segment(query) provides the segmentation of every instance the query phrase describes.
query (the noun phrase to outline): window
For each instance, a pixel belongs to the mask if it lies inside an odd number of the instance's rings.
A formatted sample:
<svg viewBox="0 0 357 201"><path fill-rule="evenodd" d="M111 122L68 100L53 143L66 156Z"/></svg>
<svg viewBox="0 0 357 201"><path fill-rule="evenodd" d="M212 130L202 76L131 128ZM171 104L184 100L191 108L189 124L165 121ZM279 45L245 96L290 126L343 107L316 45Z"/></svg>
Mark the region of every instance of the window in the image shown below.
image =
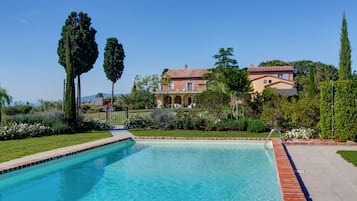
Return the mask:
<svg viewBox="0 0 357 201"><path fill-rule="evenodd" d="M266 84L267 84L267 80L264 80L263 83Z"/></svg>
<svg viewBox="0 0 357 201"><path fill-rule="evenodd" d="M191 82L187 82L187 91L193 91L193 83Z"/></svg>
<svg viewBox="0 0 357 201"><path fill-rule="evenodd" d="M171 90L175 89L174 88L174 83L172 82L171 81L168 85L168 89Z"/></svg>
<svg viewBox="0 0 357 201"><path fill-rule="evenodd" d="M283 73L278 73L278 78L283 78Z"/></svg>

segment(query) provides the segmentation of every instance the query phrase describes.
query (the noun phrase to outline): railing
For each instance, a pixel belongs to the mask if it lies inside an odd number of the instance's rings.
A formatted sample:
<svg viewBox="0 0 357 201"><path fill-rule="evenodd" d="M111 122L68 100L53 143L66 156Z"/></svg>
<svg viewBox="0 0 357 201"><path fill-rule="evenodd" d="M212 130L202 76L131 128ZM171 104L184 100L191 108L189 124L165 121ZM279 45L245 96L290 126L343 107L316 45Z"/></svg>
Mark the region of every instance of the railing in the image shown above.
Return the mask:
<svg viewBox="0 0 357 201"><path fill-rule="evenodd" d="M266 139L265 142L264 147L267 148L266 145L268 141L273 133L274 132L278 132L279 134L279 138L282 139L282 135L279 129L275 128L271 129L270 133Z"/></svg>

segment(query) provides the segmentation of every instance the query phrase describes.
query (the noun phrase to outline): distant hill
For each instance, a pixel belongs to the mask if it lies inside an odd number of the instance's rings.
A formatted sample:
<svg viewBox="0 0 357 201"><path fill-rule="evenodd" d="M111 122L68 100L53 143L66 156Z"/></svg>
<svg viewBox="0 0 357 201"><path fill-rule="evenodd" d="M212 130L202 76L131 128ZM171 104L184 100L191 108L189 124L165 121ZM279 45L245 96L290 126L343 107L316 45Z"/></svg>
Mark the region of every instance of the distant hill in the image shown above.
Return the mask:
<svg viewBox="0 0 357 201"><path fill-rule="evenodd" d="M94 102L96 95L89 95L91 96L86 96L81 98L81 102L83 103L90 102ZM103 97L106 98L111 96L111 94L109 93L103 93ZM118 96L121 94L114 94L114 96Z"/></svg>

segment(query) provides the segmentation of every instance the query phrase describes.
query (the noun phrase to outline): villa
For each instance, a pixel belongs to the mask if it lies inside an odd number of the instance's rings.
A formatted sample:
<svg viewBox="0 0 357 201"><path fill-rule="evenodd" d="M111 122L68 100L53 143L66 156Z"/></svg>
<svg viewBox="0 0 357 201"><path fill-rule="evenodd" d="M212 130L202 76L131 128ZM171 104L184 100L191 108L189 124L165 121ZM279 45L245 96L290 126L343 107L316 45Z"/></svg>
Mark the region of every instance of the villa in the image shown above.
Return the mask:
<svg viewBox="0 0 357 201"><path fill-rule="evenodd" d="M295 86L295 82L293 78L293 74L294 68L293 66L264 66L254 67L254 65L250 65L247 70L249 74L249 79L254 90L254 92L261 93L264 89L269 87L277 89L278 93L280 94L293 95L298 93Z"/></svg>
<svg viewBox="0 0 357 201"><path fill-rule="evenodd" d="M189 108L194 107L198 104L196 96L206 90L206 81L203 77L204 74L209 72L209 68L195 68L189 69L186 63L183 69L169 69L163 73L163 79L167 79L167 82L162 84L161 90L155 92L156 103L158 108L174 108L187 107ZM249 79L254 90L254 92L261 93L266 87L276 88L279 94L292 95L297 94L297 91L295 87L295 83L293 76L294 66L266 66L254 67L254 65L250 65L247 69L249 73Z"/></svg>
<svg viewBox="0 0 357 201"><path fill-rule="evenodd" d="M187 64L181 69L170 69L163 73L163 78L169 82L162 84L162 89L155 92L156 103L158 108L168 108L191 107L195 107L197 103L197 98L195 97L206 89L206 81L203 77L204 74L209 72L207 68L199 68L189 69Z"/></svg>

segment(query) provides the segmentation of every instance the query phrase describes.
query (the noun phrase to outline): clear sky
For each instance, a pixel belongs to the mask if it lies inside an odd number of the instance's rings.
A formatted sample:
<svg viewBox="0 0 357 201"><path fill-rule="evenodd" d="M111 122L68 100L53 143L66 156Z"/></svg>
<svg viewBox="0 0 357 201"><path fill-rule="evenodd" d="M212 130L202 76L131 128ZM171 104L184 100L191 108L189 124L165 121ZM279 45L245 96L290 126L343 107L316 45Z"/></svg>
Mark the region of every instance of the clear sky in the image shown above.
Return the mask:
<svg viewBox="0 0 357 201"><path fill-rule="evenodd" d="M62 87L65 76L64 68L58 64L57 48L62 26L71 11L88 13L92 20L92 26L97 30L96 39L99 50L99 56L92 70L81 76L83 96L94 95L100 92L107 93L111 91L111 82L106 79L103 68L103 55L107 37L116 37L123 44L126 55L124 72L121 79L115 84L115 93L130 93L135 74L144 75L161 74L164 68L183 68L186 63L191 68L213 67L215 61L212 57L220 48L234 47L235 57L240 67L246 67L252 64L257 65L263 61L278 59L286 61L305 60L319 61L338 66L342 17L342 12L346 12L349 37L352 49L352 68L357 71L357 1L349 0L205 0L66 0L59 1L39 0L2 0L0 10L0 85L17 101L58 100L62 98Z"/></svg>

